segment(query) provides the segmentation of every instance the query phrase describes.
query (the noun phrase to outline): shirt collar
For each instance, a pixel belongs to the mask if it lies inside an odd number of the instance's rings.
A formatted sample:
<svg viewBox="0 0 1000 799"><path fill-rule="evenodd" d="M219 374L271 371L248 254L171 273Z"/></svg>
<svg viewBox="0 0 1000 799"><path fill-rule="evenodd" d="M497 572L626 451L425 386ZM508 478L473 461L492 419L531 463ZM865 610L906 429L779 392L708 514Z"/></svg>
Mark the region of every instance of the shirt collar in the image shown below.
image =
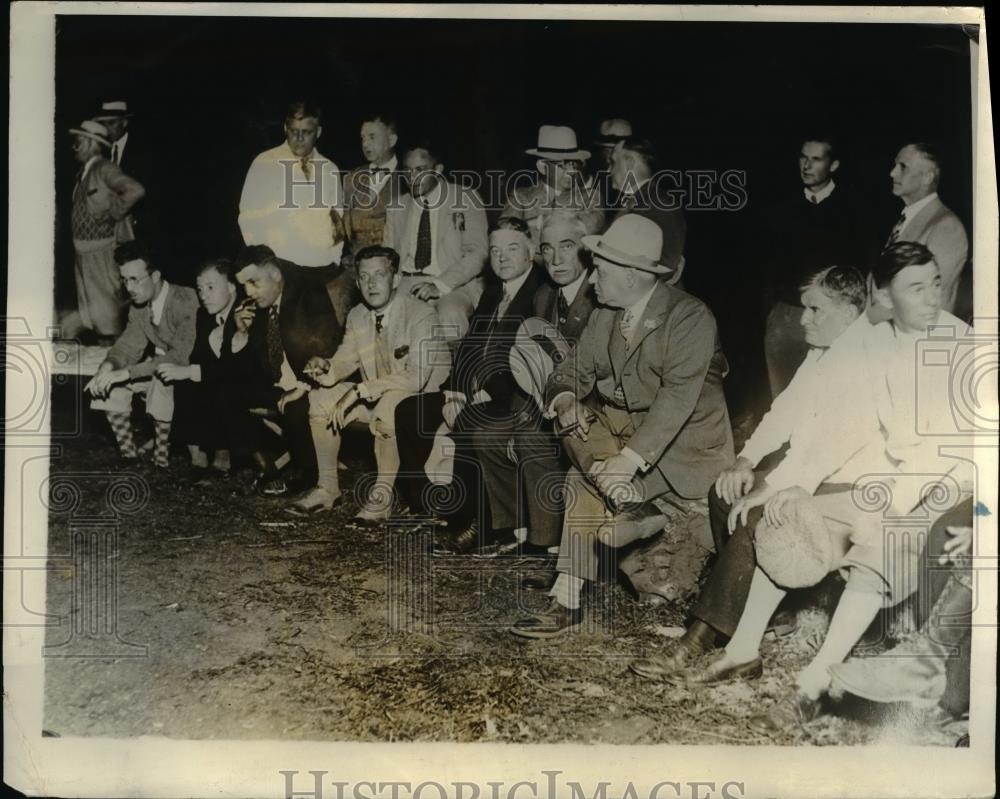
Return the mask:
<svg viewBox="0 0 1000 799"><path fill-rule="evenodd" d="M570 284L560 287L559 291L561 292L568 306L572 304L578 295L583 283L589 275L585 269L578 278Z"/></svg>
<svg viewBox="0 0 1000 799"><path fill-rule="evenodd" d="M222 311L214 315L214 319L218 325L223 325L228 318L235 303L235 295Z"/></svg>
<svg viewBox="0 0 1000 799"><path fill-rule="evenodd" d="M381 171L384 170L390 172L395 172L398 166L398 160L396 155L394 154L386 164L380 166L371 162L368 166L369 170L373 171L377 169Z"/></svg>
<svg viewBox="0 0 1000 799"><path fill-rule="evenodd" d="M658 283L654 283L648 292L625 311L631 311L633 322L637 322L642 316L650 300L658 285Z"/></svg>
<svg viewBox="0 0 1000 799"><path fill-rule="evenodd" d="M169 287L169 283L165 280L163 280L159 294L151 301L151 313L154 319L160 319L166 302Z"/></svg>
<svg viewBox="0 0 1000 799"><path fill-rule="evenodd" d="M531 272L530 266L522 275L512 280L503 283L503 289L504 293L508 298L513 299L526 281Z"/></svg>
<svg viewBox="0 0 1000 799"><path fill-rule="evenodd" d="M118 146L120 151L126 144L129 134L127 130L126 130L121 137L111 144Z"/></svg>
<svg viewBox="0 0 1000 799"><path fill-rule="evenodd" d="M905 205L902 212L904 217L908 220L912 219L917 214L925 207L938 197L938 192L934 192L929 195L909 205Z"/></svg>
<svg viewBox="0 0 1000 799"><path fill-rule="evenodd" d="M368 309L372 320L374 324L375 316L382 316L383 320L383 327L384 327L388 318L392 311L396 301L396 297L395 293L387 304L378 310Z"/></svg>
<svg viewBox="0 0 1000 799"><path fill-rule="evenodd" d="M421 207L421 208L428 207L432 209L440 207L440 200L444 189L441 180L438 180L432 190L425 195L414 198Z"/></svg>
<svg viewBox="0 0 1000 799"><path fill-rule="evenodd" d="M815 201L815 204L820 204L832 194L835 188L835 182L831 179L823 188L817 191L813 191L808 187L803 187L804 194L807 200L811 202Z"/></svg>

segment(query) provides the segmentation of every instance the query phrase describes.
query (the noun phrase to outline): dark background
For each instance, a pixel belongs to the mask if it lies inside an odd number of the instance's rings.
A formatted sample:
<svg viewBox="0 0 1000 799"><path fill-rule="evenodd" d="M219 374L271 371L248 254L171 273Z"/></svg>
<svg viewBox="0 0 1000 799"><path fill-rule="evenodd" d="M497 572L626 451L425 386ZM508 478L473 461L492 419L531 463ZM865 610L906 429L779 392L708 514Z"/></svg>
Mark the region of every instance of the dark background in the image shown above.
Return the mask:
<svg viewBox="0 0 1000 799"><path fill-rule="evenodd" d="M902 142L932 139L945 155L942 197L972 230L972 140L969 36L978 32L961 26L529 21L388 20L59 16L56 37L57 304L73 306L72 253L66 212L75 170L68 128L93 115L103 100L126 99L134 114L128 147L143 155L143 175L165 267L179 281L189 281L194 265L206 256L238 249L237 204L246 168L256 154L281 142L284 109L295 97L312 97L324 107L324 131L317 148L346 171L362 161L357 135L364 109L386 108L400 123L400 143L428 136L441 145L448 168L477 170L533 168L523 149L534 145L539 124L570 124L586 147L602 118L622 116L658 146L666 168L746 171L749 202L741 211L689 211L686 284L714 310L733 370L729 393L755 397L763 374L759 277L761 249L781 244L759 241L759 213L777 198L798 192L797 155L801 136L818 128L835 130L842 142L837 184L854 192L875 229L888 234L901 205L890 193L888 171Z"/></svg>

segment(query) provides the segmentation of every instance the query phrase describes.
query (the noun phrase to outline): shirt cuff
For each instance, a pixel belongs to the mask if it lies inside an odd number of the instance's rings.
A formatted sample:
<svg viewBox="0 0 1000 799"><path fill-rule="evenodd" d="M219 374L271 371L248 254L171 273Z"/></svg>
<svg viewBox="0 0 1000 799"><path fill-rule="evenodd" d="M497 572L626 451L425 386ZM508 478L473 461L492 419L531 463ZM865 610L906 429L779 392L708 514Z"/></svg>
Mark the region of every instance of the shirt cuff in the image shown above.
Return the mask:
<svg viewBox="0 0 1000 799"><path fill-rule="evenodd" d="M444 296L448 294L452 291L451 287L439 279L435 279L431 282L439 289L440 296Z"/></svg>
<svg viewBox="0 0 1000 799"><path fill-rule="evenodd" d="M652 466L633 450L628 447L624 447L621 451L621 454L635 464L640 472L647 472Z"/></svg>
<svg viewBox="0 0 1000 799"><path fill-rule="evenodd" d="M360 400L369 401L372 399L370 391L365 383L357 383L354 388Z"/></svg>
<svg viewBox="0 0 1000 799"><path fill-rule="evenodd" d="M478 390L472 399L472 404L480 404L485 403L491 401L492 397L484 390Z"/></svg>
<svg viewBox="0 0 1000 799"><path fill-rule="evenodd" d="M466 395L462 392L451 391L449 390L445 390L443 391L446 402L457 401L463 402L467 401Z"/></svg>
<svg viewBox="0 0 1000 799"><path fill-rule="evenodd" d="M568 395L575 398L575 394L571 391L564 391L555 396L543 413L543 417L547 419L552 419L556 417L557 413L554 409L554 407L559 400L564 396Z"/></svg>
<svg viewBox="0 0 1000 799"><path fill-rule="evenodd" d="M190 380L193 382L201 382L202 376L201 366L197 364L191 364L190 367Z"/></svg>

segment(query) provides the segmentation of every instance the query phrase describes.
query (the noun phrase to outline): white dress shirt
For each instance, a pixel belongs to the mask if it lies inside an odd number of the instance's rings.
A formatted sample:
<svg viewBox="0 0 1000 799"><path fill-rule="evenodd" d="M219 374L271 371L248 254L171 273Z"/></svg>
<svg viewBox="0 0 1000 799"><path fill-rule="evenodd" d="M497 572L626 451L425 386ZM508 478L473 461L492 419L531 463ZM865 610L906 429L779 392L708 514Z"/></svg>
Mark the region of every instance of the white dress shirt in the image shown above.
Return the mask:
<svg viewBox="0 0 1000 799"><path fill-rule="evenodd" d="M902 212L902 216L905 220L901 228L905 227L920 211L938 197L938 193L934 192L929 195L909 205L904 205Z"/></svg>
<svg viewBox="0 0 1000 799"><path fill-rule="evenodd" d="M559 290L568 306L572 305L579 293L588 276L585 270L576 280L569 284L561 287Z"/></svg>
<svg viewBox="0 0 1000 799"><path fill-rule="evenodd" d="M401 272L408 273L414 272L420 221L425 207L429 208L429 215L431 247L430 261L423 272L439 290L441 297L451 292L451 287L436 278L442 271L437 261L438 247L436 232L438 228L439 216L442 211L444 190L442 182L438 181L434 188L423 197L413 197L411 206L412 211L407 219L405 235L407 244L407 256L400 266Z"/></svg>
<svg viewBox="0 0 1000 799"><path fill-rule="evenodd" d="M112 144L110 159L115 164L120 167L123 155L128 140L129 132L126 130L121 137L114 142Z"/></svg>
<svg viewBox="0 0 1000 799"><path fill-rule="evenodd" d="M398 161L397 157L394 153L388 162L382 165L371 163L367 166L370 171L380 170L372 182L372 188L375 193L379 193L390 178L392 173L396 171L398 167Z"/></svg>
<svg viewBox="0 0 1000 799"><path fill-rule="evenodd" d="M813 191L810 187L803 187L803 191L806 199L813 204L820 204L832 194L835 188L835 182L831 179L824 187L817 191Z"/></svg>

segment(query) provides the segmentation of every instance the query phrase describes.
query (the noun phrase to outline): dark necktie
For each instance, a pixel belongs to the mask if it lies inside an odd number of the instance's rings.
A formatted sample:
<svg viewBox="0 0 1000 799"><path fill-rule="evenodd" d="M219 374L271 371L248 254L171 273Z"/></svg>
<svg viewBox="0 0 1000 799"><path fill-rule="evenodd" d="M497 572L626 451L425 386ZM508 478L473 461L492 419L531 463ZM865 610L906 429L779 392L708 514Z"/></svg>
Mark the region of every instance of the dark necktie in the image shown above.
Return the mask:
<svg viewBox="0 0 1000 799"><path fill-rule="evenodd" d="M562 291L560 289L557 294L557 322L560 327L565 324L568 318L569 312L569 305Z"/></svg>
<svg viewBox="0 0 1000 799"><path fill-rule="evenodd" d="M905 214L901 214L894 226L888 239L885 246L888 247L896 243L906 222L906 218Z"/></svg>
<svg viewBox="0 0 1000 799"><path fill-rule="evenodd" d="M302 158L300 162L302 170L304 174L307 179L311 179L311 166L310 161L308 155L307 157Z"/></svg>
<svg viewBox="0 0 1000 799"><path fill-rule="evenodd" d="M119 147L117 143L114 143L112 150L112 162L116 165L120 165L119 158Z"/></svg>
<svg viewBox="0 0 1000 799"><path fill-rule="evenodd" d="M375 320L375 325L376 335L381 334L383 329L383 324L384 314L376 314L374 318Z"/></svg>
<svg viewBox="0 0 1000 799"><path fill-rule="evenodd" d="M268 312L267 333L267 345L268 363L272 377L276 381L280 379L281 373L281 368L284 358L283 348L281 340L277 306L272 306Z"/></svg>
<svg viewBox="0 0 1000 799"><path fill-rule="evenodd" d="M414 269L419 272L423 271L430 265L432 245L431 238L431 228L429 210L428 206L423 206L418 227L416 249L414 257Z"/></svg>

